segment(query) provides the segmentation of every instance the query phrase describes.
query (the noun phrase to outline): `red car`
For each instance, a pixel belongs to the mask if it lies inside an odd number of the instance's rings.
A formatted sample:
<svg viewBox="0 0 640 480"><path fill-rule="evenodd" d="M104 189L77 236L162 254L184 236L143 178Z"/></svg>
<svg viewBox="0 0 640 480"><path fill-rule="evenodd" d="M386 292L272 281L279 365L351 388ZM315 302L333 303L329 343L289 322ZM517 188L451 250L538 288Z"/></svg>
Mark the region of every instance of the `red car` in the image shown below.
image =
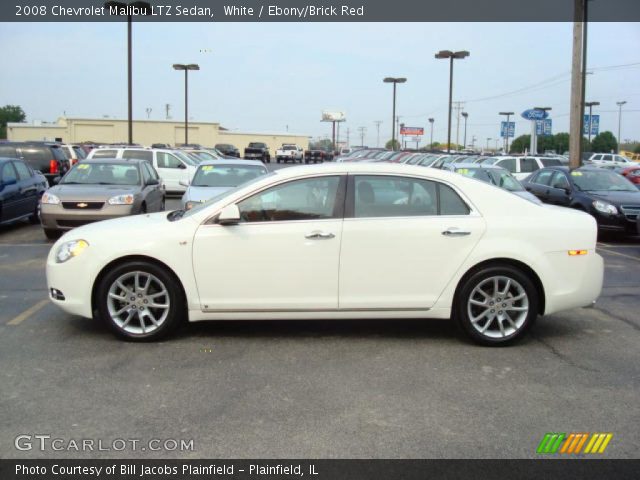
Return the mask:
<svg viewBox="0 0 640 480"><path fill-rule="evenodd" d="M633 165L635 166L625 167L615 170L620 174L626 177L630 181L640 188L640 165Z"/></svg>

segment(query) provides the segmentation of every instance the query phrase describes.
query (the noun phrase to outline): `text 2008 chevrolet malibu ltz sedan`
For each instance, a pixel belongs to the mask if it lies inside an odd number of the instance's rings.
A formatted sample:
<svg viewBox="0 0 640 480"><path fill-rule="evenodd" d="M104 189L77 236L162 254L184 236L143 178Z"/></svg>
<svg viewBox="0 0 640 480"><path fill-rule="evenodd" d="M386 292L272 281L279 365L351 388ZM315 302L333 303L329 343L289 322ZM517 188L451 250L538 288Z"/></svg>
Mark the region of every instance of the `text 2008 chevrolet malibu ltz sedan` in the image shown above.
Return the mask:
<svg viewBox="0 0 640 480"><path fill-rule="evenodd" d="M536 204L493 186L449 172L405 165L352 163L294 167L275 172L238 187L186 212L181 210L106 221L72 230L54 244L47 260L47 279L51 300L70 314L103 319L120 337L132 340L156 339L168 333L183 320L411 318L453 318L476 343L501 346L520 338L540 315L590 305L600 293L603 279L603 260L596 252L596 223L589 214L560 207Z"/></svg>

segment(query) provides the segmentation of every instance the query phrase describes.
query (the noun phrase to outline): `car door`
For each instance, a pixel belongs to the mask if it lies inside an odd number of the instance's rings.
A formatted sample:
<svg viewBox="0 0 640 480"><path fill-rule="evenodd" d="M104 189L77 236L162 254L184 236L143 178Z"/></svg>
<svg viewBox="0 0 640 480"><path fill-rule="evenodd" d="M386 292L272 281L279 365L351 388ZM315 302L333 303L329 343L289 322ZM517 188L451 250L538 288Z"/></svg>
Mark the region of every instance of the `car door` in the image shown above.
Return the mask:
<svg viewBox="0 0 640 480"><path fill-rule="evenodd" d="M2 221L10 220L21 216L21 197L19 192L18 177L12 162L6 162L0 166L0 184L3 190L0 190L1 208L0 217Z"/></svg>
<svg viewBox="0 0 640 480"><path fill-rule="evenodd" d="M179 184L180 180L184 180L185 174L187 167L178 157L169 152L156 151L155 153L156 157L155 167L165 186L166 190L174 192L180 191L184 191L185 187Z"/></svg>
<svg viewBox="0 0 640 480"><path fill-rule="evenodd" d="M193 246L193 268L203 311L311 311L334 310L338 307L338 272L346 176L328 175L291 180L263 190L237 202L242 220L236 225L223 226L211 221L200 226L195 235Z"/></svg>
<svg viewBox="0 0 640 480"><path fill-rule="evenodd" d="M547 202L553 204L563 206L569 206L571 198L571 189L570 184L566 176L563 172L557 171L553 173L553 174L550 180L550 188L547 195Z"/></svg>
<svg viewBox="0 0 640 480"><path fill-rule="evenodd" d="M431 308L484 233L485 223L481 216L472 209L451 186L443 183L415 177L388 175L350 175L340 257L339 306L341 310L364 310L387 309L422 310Z"/></svg>
<svg viewBox="0 0 640 480"><path fill-rule="evenodd" d="M160 180L155 173L149 163L144 162L140 164L143 176L145 196L147 200L147 205L149 205L149 211L162 211L162 201L164 194L160 184ZM157 184L150 184L151 180L157 181Z"/></svg>
<svg viewBox="0 0 640 480"><path fill-rule="evenodd" d="M525 189L533 194L541 200L541 201L546 202L549 200L550 188L550 184L554 171L552 170L546 170L544 169L540 171L526 184Z"/></svg>
<svg viewBox="0 0 640 480"><path fill-rule="evenodd" d="M19 215L25 215L33 213L37 206L39 199L39 191L36 180L33 176L31 171L24 162L16 160L12 162L17 173L17 184L19 193L20 201L18 209Z"/></svg>

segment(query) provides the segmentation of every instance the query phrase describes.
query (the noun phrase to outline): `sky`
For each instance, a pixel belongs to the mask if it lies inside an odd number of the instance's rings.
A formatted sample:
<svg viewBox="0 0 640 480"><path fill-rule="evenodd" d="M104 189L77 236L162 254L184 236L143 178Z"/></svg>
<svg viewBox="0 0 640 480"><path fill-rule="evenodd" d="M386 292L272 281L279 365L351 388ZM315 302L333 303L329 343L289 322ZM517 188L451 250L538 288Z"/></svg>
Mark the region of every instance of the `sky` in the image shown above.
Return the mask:
<svg viewBox="0 0 640 480"><path fill-rule="evenodd" d="M516 111L516 136L530 133L530 123L518 116L523 110L537 106L552 107L553 133L568 131L572 32L572 23L133 23L133 114L136 119L147 118L146 108L151 108L150 119L165 119L165 104L170 104L172 119L184 119L184 75L172 69L174 63L199 63L201 70L189 73L189 116L196 121L220 122L225 128L242 132L297 133L316 138L331 135L331 125L320 122L322 110L345 111L347 120L341 127L341 141L349 128L351 145L361 145L359 127L365 127L364 144L374 147L378 141L375 121L380 121L380 145L391 138L392 86L381 81L387 76L406 77L408 82L398 86L397 114L407 126L426 128L423 144L429 142L428 117L434 117L434 141L446 142L449 62L433 58L438 50L470 50L470 57L454 62L454 101L465 101L463 111L468 112L467 145L476 137L476 146L494 145L499 133L499 111ZM4 66L0 81L0 104L21 105L29 121L55 121L59 116L127 118L126 23L0 23L0 41ZM599 101L600 128L618 134L618 101L627 101L623 108L621 139L640 140L640 23L590 23L588 31L588 68L586 101ZM461 117L459 143L463 142L464 128ZM454 113L452 141L456 140L456 122Z"/></svg>

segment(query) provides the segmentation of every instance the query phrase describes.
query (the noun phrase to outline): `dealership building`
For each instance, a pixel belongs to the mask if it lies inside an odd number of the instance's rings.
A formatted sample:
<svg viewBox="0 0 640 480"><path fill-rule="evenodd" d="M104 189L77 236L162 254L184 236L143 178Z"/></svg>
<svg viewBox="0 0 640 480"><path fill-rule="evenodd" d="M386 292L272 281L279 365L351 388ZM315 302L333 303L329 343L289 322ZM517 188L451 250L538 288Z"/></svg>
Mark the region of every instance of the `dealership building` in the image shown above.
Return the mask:
<svg viewBox="0 0 640 480"><path fill-rule="evenodd" d="M126 143L128 136L128 121L124 120L106 118L100 119L61 117L54 123L37 122L29 123L7 123L7 139L11 141L56 141L66 143L92 142L98 144ZM188 127L188 139L190 144L198 144L209 147L218 144L232 144L242 151L251 142L265 142L273 152L284 143L300 145L303 149L308 149L309 137L304 135L273 133L249 133L228 130L213 122L189 122ZM133 142L146 146L156 143L164 143L175 145L184 143L185 131L184 122L168 120L133 120Z"/></svg>

